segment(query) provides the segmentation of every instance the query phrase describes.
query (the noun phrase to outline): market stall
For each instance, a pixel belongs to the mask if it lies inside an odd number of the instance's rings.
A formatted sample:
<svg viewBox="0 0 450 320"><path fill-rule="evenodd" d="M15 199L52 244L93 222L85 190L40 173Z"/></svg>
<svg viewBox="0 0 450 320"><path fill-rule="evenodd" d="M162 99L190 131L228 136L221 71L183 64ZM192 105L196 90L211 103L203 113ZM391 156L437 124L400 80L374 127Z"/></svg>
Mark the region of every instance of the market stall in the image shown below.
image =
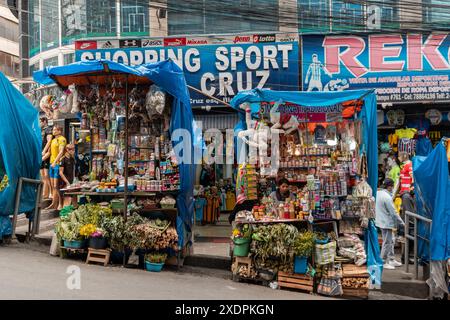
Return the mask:
<svg viewBox="0 0 450 320"><path fill-rule="evenodd" d="M190 106L190 100L183 73L171 60L136 67L132 67L106 60L95 60L75 63L60 67L50 67L34 73L34 81L46 85L55 83L67 92L67 96L55 107L68 112L77 113L81 121L81 131L85 132L91 145L87 152L90 160L88 175L62 190L65 196L77 197L83 204L87 201L98 203L106 202L107 208L99 210L90 204L85 205L83 215L90 211L101 217L109 215L109 210L123 212L124 224L131 220L137 221L133 226L139 225L146 230L160 229L159 235L168 232L169 224L176 229L178 248L178 256L187 254L188 245L190 244L192 220L194 210L192 196L195 170L192 159L195 141L193 137L193 118ZM184 141L187 137L183 135L173 135L179 128L184 130L192 141ZM161 247L153 243L146 246L135 245L135 249ZM150 219L143 221L138 216L128 220L133 212ZM162 241L169 247L173 247L172 237L170 241ZM148 238L141 241L147 241L151 235L140 230ZM79 234L73 240L80 240L83 235ZM122 243L117 249L126 247L126 243ZM81 213L75 210L79 218Z"/></svg>
<svg viewBox="0 0 450 320"><path fill-rule="evenodd" d="M0 241L6 236L11 236L13 232L10 216L14 211L15 199L17 186L20 178L38 179L39 175L39 171L41 147L41 138L39 130L38 117L38 112L28 101L10 82L1 72L0 74L0 117L5 125L0 126ZM19 212L30 212L35 208L36 194L36 187L30 184L24 184L20 200Z"/></svg>
<svg viewBox="0 0 450 320"><path fill-rule="evenodd" d="M256 201L260 203L251 210L239 212L233 225L234 260L232 270L236 279L254 279L267 282L277 280L278 285L326 295L342 295L367 297L369 287L381 284L382 262L380 258L377 233L374 223L375 213L375 196L377 189L377 158L376 99L373 91L321 92L281 92L256 89L240 93L231 101L231 105L240 112L241 121L236 127L238 159L240 163L236 188L238 202Z"/></svg>

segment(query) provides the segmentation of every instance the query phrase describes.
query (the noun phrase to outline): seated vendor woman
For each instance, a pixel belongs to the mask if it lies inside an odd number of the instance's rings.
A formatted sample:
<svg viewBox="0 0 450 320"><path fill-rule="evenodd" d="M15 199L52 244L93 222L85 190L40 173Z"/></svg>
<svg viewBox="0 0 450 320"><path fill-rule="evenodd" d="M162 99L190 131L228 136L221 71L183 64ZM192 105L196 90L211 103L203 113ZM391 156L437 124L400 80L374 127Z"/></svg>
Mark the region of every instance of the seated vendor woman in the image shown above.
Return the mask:
<svg viewBox="0 0 450 320"><path fill-rule="evenodd" d="M295 200L295 196L289 189L289 181L285 178L283 178L278 181L278 187L276 191L274 191L270 194L270 198L273 200L276 205L278 205L282 203L285 203L286 199L293 200Z"/></svg>

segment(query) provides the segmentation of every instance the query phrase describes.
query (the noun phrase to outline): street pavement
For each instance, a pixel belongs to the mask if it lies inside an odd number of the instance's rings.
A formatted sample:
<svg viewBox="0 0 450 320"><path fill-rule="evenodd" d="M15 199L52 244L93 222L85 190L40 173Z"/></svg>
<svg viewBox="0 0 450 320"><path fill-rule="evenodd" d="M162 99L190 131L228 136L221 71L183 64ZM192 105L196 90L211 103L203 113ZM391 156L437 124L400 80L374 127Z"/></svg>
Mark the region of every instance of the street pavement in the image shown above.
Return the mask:
<svg viewBox="0 0 450 320"><path fill-rule="evenodd" d="M49 256L48 247L22 244L14 244L6 246L0 246L0 299L86 299L90 300L109 299L153 299L174 300L178 299L197 300L214 300L218 299L229 300L263 299L268 300L324 300L328 298L296 292L281 290L276 290L266 287L243 283L237 283L230 280L229 273L219 270L206 269L200 270L194 268L184 267L181 272L165 270L159 273L153 273L142 270L117 267L106 267L95 265L86 265L81 260L65 259ZM78 282L74 277L78 274L76 266L80 271L80 289L76 289ZM68 281L70 289L66 286Z"/></svg>

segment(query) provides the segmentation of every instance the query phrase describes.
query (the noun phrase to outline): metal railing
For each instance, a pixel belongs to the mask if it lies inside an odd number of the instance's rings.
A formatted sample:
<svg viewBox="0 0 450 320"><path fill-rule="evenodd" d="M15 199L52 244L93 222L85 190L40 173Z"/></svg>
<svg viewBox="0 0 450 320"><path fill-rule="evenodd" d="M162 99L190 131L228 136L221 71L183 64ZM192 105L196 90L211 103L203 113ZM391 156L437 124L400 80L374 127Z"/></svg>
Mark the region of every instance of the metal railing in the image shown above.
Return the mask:
<svg viewBox="0 0 450 320"><path fill-rule="evenodd" d="M33 219L32 228L29 227L29 233L31 230L31 237L39 233L40 219L40 205L42 193L42 181L33 179L26 178L20 177L18 183L16 193L15 201L13 218L12 227L12 239L15 239L15 234L18 215L19 214L20 202L23 186L24 183L35 184L37 189L36 195L34 212Z"/></svg>
<svg viewBox="0 0 450 320"><path fill-rule="evenodd" d="M418 222L419 220L429 224L429 228L431 233L432 220L406 210L405 215L405 255L406 273L409 273L409 241L407 240L412 240L414 243L414 273L416 281L419 277L418 254L418 240L419 238L425 241L430 245L430 240L422 236L418 235ZM410 217L414 219L413 235L409 235Z"/></svg>

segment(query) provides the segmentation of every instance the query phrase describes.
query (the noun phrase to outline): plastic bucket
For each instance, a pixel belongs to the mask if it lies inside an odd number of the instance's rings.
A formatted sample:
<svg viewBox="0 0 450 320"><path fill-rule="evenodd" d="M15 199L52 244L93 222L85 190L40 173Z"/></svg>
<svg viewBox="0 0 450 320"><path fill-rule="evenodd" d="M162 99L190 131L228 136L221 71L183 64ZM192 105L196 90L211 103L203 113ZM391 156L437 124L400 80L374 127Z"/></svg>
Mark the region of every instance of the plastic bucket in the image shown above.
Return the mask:
<svg viewBox="0 0 450 320"><path fill-rule="evenodd" d="M107 239L103 237L98 237L94 238L89 238L89 248L96 249L103 249L107 248L108 242L107 244Z"/></svg>
<svg viewBox="0 0 450 320"><path fill-rule="evenodd" d="M236 256L245 257L243 256L248 256L249 251L250 247L250 239L246 239L238 238L239 239L234 239L234 244L233 255Z"/></svg>
<svg viewBox="0 0 450 320"><path fill-rule="evenodd" d="M64 240L64 247L68 248L79 249L85 248L86 242L84 240L80 240L70 241Z"/></svg>
<svg viewBox="0 0 450 320"><path fill-rule="evenodd" d="M148 261L145 261L145 267L147 271L154 272L160 272L162 269L164 265L164 263L152 263Z"/></svg>
<svg viewBox="0 0 450 320"><path fill-rule="evenodd" d="M123 264L124 253L116 250L112 250L110 256L110 260L112 264ZM132 252L130 249L126 249L125 252L125 263L127 264Z"/></svg>
<svg viewBox="0 0 450 320"><path fill-rule="evenodd" d="M307 257L299 256L295 256L294 263L294 273L299 274L305 274L307 271Z"/></svg>

